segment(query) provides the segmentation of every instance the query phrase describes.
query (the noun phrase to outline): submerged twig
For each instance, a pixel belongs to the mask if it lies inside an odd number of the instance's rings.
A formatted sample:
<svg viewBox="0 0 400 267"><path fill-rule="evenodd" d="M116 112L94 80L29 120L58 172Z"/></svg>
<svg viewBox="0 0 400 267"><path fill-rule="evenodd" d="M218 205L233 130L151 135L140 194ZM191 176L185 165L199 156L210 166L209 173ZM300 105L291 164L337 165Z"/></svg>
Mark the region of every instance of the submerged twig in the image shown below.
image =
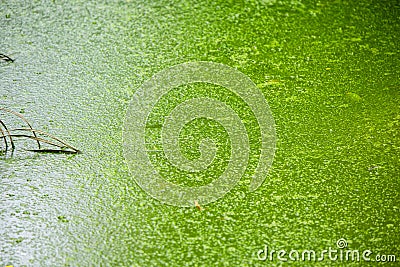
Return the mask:
<svg viewBox="0 0 400 267"><path fill-rule="evenodd" d="M15 60L4 54L1 54L0 52L0 59L5 61L8 62L14 62Z"/></svg>
<svg viewBox="0 0 400 267"><path fill-rule="evenodd" d="M13 150L15 147L13 140L13 138L21 137L31 139L36 141L38 145L38 149L32 149L27 151L39 152L52 153L65 153L74 154L81 153L81 151L70 145L66 142L55 136L43 131L39 130L33 129L30 123L20 114L16 112L0 107L0 110L10 113L17 116L25 122L30 128L17 128L9 130L4 122L0 120L0 124L5 128L5 132L0 125L0 132L1 134L0 139L4 139L5 146L6 152L8 149L7 137L9 139ZM40 142L45 143L59 148L61 149L41 149L41 144ZM17 131L22 131L31 132L33 135L14 133ZM37 134L44 135L52 140L45 139L37 136Z"/></svg>
<svg viewBox="0 0 400 267"><path fill-rule="evenodd" d="M3 136L3 138L8 137L23 137L31 139L38 141L55 146L62 148L66 148L66 146L63 146L48 140L41 138L37 138L33 136L22 134L11 134L13 135L9 135Z"/></svg>
<svg viewBox="0 0 400 267"><path fill-rule="evenodd" d="M5 151L9 150L8 149L8 144L6 139L4 138L5 147ZM0 127L0 132L2 135L3 137L4 135L4 130L3 132L2 127ZM4 123L0 120L0 125L1 123L4 127Z"/></svg>
<svg viewBox="0 0 400 267"><path fill-rule="evenodd" d="M0 107L0 110L2 110L6 112L10 113L18 117L26 123L29 127L29 128L33 130L32 126L31 125L27 119L21 114L17 112L4 108ZM40 143L37 139L38 148L40 149L41 148ZM36 133L34 131L33 133L34 137L37 137ZM13 147L14 149L14 146Z"/></svg>
<svg viewBox="0 0 400 267"><path fill-rule="evenodd" d="M59 149L28 149L27 151L35 152L40 153L55 153L72 154L79 154L82 152L80 151L76 152L76 151L67 150Z"/></svg>
<svg viewBox="0 0 400 267"><path fill-rule="evenodd" d="M0 124L2 125L9 136L10 144L11 142L12 149L15 149L15 147L12 137L10 136L10 132L7 127L3 122L3 121L0 120ZM7 141L5 137L4 140L4 141L6 145L6 152L8 148L8 146ZM2 134L2 136L5 136L3 130L1 130Z"/></svg>
<svg viewBox="0 0 400 267"><path fill-rule="evenodd" d="M35 133L36 132L40 134L42 134L51 138L52 139L57 141L63 145L60 145L42 138L35 137L27 135L19 135L21 136L28 137L28 138L36 140L42 142L55 146L62 148L68 148L78 153L81 151L77 149L70 145L64 141L56 137L55 136L40 130L25 128L15 128L17 129L12 129L12 131L27 131Z"/></svg>

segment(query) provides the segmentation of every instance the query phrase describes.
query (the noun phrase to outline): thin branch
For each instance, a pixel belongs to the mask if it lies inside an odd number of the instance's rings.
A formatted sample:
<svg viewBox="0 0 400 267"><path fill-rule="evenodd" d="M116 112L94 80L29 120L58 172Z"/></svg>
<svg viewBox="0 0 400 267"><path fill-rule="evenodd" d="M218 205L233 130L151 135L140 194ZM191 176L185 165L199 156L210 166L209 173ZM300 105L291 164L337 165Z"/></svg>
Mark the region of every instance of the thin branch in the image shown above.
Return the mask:
<svg viewBox="0 0 400 267"><path fill-rule="evenodd" d="M4 54L0 54L0 59L4 60L5 61L10 62L8 61L14 62L14 59L13 59L8 56Z"/></svg>
<svg viewBox="0 0 400 267"><path fill-rule="evenodd" d="M8 144L6 138L4 138L5 147L5 151L9 150L8 149ZM3 137L4 135L5 137L3 129L1 128L3 127L0 127L0 131ZM4 124L0 119L0 124L4 125L2 124Z"/></svg>
<svg viewBox="0 0 400 267"><path fill-rule="evenodd" d="M13 137L23 137L31 139L45 143L62 148L66 148L66 146L63 146L54 142L38 137L30 136L32 135L20 134L13 134L9 135L1 136L0 138Z"/></svg>
<svg viewBox="0 0 400 267"><path fill-rule="evenodd" d="M7 138L9 139L13 150L15 149L14 140L13 142L13 137L22 137L32 139L36 141L39 149L27 150L29 151L47 153L67 153L72 154L77 153L81 153L81 151L68 144L68 143L46 132L39 130L33 129L31 125L27 119L21 114L5 108L0 107L0 110L6 112L10 113L18 117L26 123L30 128L24 128L8 129L4 122L0 120L0 132L1 134L0 139L4 139L4 141L6 148L6 152L8 149L8 145ZM41 149L41 146L40 142L42 142L59 148L61 149ZM10 134L14 131L27 131L33 134L32 135L24 134L14 134L16 133ZM44 135L52 140L45 139L37 136L37 134ZM4 127L5 131L1 127L2 125ZM0 60L2 55L0 54ZM64 150L68 148L70 150Z"/></svg>
<svg viewBox="0 0 400 267"><path fill-rule="evenodd" d="M73 154L78 154L82 152L78 151L80 152L67 150L57 149L34 149L30 150L28 149L27 151L35 152L40 153L56 153Z"/></svg>
<svg viewBox="0 0 400 267"><path fill-rule="evenodd" d="M27 131L42 134L51 138L59 142L64 145L64 146L69 148L77 152L81 152L80 151L67 143L59 138L56 137L46 132L40 130L24 128L15 128L17 129L12 129L12 131ZM41 137L39 141L42 141Z"/></svg>
<svg viewBox="0 0 400 267"><path fill-rule="evenodd" d="M58 147L62 149L66 148L70 148L75 153L81 153L81 151L65 143L62 143L63 145L61 145L51 141L38 137L30 136L32 135L18 134L11 134L13 135L0 136L0 138L4 138L8 136L17 137L23 137L31 139L52 145ZM37 150L30 150L33 151L44 151L47 149L39 149ZM16 130L22 130L20 129L13 129ZM58 141L57 139L54 140ZM61 143L60 141L59 142Z"/></svg>
<svg viewBox="0 0 400 267"><path fill-rule="evenodd" d="M5 128L5 130L7 133L9 137L11 145L13 150L15 149L15 146L12 138L10 132L5 124L0 120L0 124ZM6 143L6 148L7 146L7 142L5 138L4 139ZM4 134L3 135L4 137Z"/></svg>
<svg viewBox="0 0 400 267"><path fill-rule="evenodd" d="M18 117L22 120L28 125L31 130L33 130L33 129L31 125L27 119L21 114L17 112L4 108L0 107L0 110L2 110L9 113L13 114ZM39 140L37 140L38 147L39 149L41 148ZM33 135L37 138L37 136L35 132L36 131L32 131ZM14 144L13 147L14 149Z"/></svg>

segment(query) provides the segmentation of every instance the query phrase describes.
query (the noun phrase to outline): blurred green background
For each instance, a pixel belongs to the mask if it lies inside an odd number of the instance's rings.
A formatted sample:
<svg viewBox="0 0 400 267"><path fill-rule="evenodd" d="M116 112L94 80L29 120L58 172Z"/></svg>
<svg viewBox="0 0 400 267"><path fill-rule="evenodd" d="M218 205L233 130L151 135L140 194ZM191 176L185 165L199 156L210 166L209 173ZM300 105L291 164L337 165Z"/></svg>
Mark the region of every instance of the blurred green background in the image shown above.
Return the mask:
<svg viewBox="0 0 400 267"><path fill-rule="evenodd" d="M372 258L379 254L400 256L400 162L400 102L399 77L400 4L396 1L171 1L1 1L0 6L0 51L14 59L14 63L0 62L0 106L20 112L38 128L59 136L83 151L80 155L36 154L22 150L35 143L21 143L13 154L0 154L0 265L29 266L271 266L285 264L293 266L372 266L378 263L334 261L312 262L259 261L256 253L266 245L273 250L322 250L336 247L336 241L343 237L348 243L348 249L373 251ZM125 113L132 95L141 84L159 71L179 63L199 60L218 62L236 68L251 78L264 94L274 116L278 140L274 162L264 184L255 192L248 192L251 168L231 192L218 201L199 209L168 206L153 199L140 189L129 174L122 152L122 130ZM194 126L192 137L215 130L223 137L223 130L210 122ZM187 185L208 182L208 176L190 182L172 172L168 179ZM9 124L18 124L17 120L0 113ZM186 88L188 94L205 91ZM250 135L251 146L258 141ZM189 126L183 134L191 136ZM187 152L193 151L189 143Z"/></svg>

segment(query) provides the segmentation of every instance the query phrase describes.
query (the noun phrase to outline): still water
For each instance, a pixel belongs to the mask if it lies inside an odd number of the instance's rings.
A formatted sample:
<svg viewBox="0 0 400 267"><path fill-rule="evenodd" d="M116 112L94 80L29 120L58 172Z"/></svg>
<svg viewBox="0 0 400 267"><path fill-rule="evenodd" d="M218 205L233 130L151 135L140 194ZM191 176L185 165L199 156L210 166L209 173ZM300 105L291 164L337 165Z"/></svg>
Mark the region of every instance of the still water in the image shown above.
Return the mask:
<svg viewBox="0 0 400 267"><path fill-rule="evenodd" d="M348 249L371 250L373 260L377 254L400 256L400 183L399 178L400 120L399 59L400 7L397 1L354 3L350 1L217 1L211 2L182 0L174 3L167 1L0 1L0 52L14 58L14 62L0 61L0 106L20 112L37 128L58 136L81 150L82 154L41 154L25 151L35 144L20 139L14 152L0 154L0 265L31 266L264 266L282 263L277 259L260 261L256 254L267 246L273 249L320 250L337 247L337 240L346 239ZM135 182L129 173L123 154L122 132L126 111L134 91L156 73L171 66L190 61L209 61L222 63L235 68L247 75L262 92L274 116L278 141L274 161L264 184L253 193L248 190L252 167L243 177L237 186L223 198L199 209L194 207L181 208L163 204L147 195ZM206 89L183 88L164 105L160 103L158 112L162 114L180 95L205 94ZM216 125L203 125L199 122L193 136L216 130L215 136L223 136L223 131ZM326 262L313 262L313 266L342 265L359 266L360 262L341 262L326 259ZM167 168L168 180L178 182L181 176ZM19 120L1 113L1 120L17 125ZM210 177L201 177L186 184L206 183ZM187 154L196 157L196 149L188 145ZM298 260L292 266L304 266L311 263ZM250 145L258 141L249 134ZM183 129L190 136L190 129Z"/></svg>

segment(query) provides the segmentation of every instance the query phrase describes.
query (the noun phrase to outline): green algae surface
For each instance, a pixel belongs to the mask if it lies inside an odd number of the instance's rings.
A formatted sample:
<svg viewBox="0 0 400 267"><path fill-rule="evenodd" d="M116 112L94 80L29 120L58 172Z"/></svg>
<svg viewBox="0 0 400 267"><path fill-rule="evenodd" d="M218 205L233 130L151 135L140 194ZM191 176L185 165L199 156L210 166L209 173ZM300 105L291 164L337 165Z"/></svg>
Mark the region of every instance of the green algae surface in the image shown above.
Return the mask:
<svg viewBox="0 0 400 267"><path fill-rule="evenodd" d="M23 150L34 144L22 141L14 153L0 153L0 265L27 266L282 266L373 266L384 257L394 267L400 260L400 150L400 62L399 58L400 8L398 1L278 1L272 0L222 1L55 1L0 1L0 53L10 56L15 62L0 61L0 106L20 112L37 128L53 133L84 152L78 155L37 154ZM127 108L136 89L155 74L174 65L190 61L212 61L234 67L249 77L262 92L273 114L277 136L275 159L265 181L255 192L249 192L248 186L257 162L259 129L252 113L236 96L208 85L188 86L174 90L159 102L149 118L146 135L149 147L158 137L161 118L184 98L208 96L228 102L240 116L248 131L250 145L249 166L239 183L223 198L204 206L183 208L166 205L151 197L137 185L131 176L123 155L123 125ZM219 124L203 119L188 124L179 135L182 153L192 160L199 157L198 143L201 138L214 138L218 148L218 163L199 175L191 177L170 165L163 156L151 155L152 162L168 181L185 186L205 185L225 169L231 149L225 130ZM360 261L341 258L318 260L322 251L331 248L339 251L360 250ZM288 254L292 250L315 250L317 259L290 260ZM288 262L279 260L276 253L264 260L265 249L287 251ZM370 262L363 260L361 252L371 250ZM11 124L19 123L12 118L0 117ZM339 248L339 239L346 240L347 247Z"/></svg>

